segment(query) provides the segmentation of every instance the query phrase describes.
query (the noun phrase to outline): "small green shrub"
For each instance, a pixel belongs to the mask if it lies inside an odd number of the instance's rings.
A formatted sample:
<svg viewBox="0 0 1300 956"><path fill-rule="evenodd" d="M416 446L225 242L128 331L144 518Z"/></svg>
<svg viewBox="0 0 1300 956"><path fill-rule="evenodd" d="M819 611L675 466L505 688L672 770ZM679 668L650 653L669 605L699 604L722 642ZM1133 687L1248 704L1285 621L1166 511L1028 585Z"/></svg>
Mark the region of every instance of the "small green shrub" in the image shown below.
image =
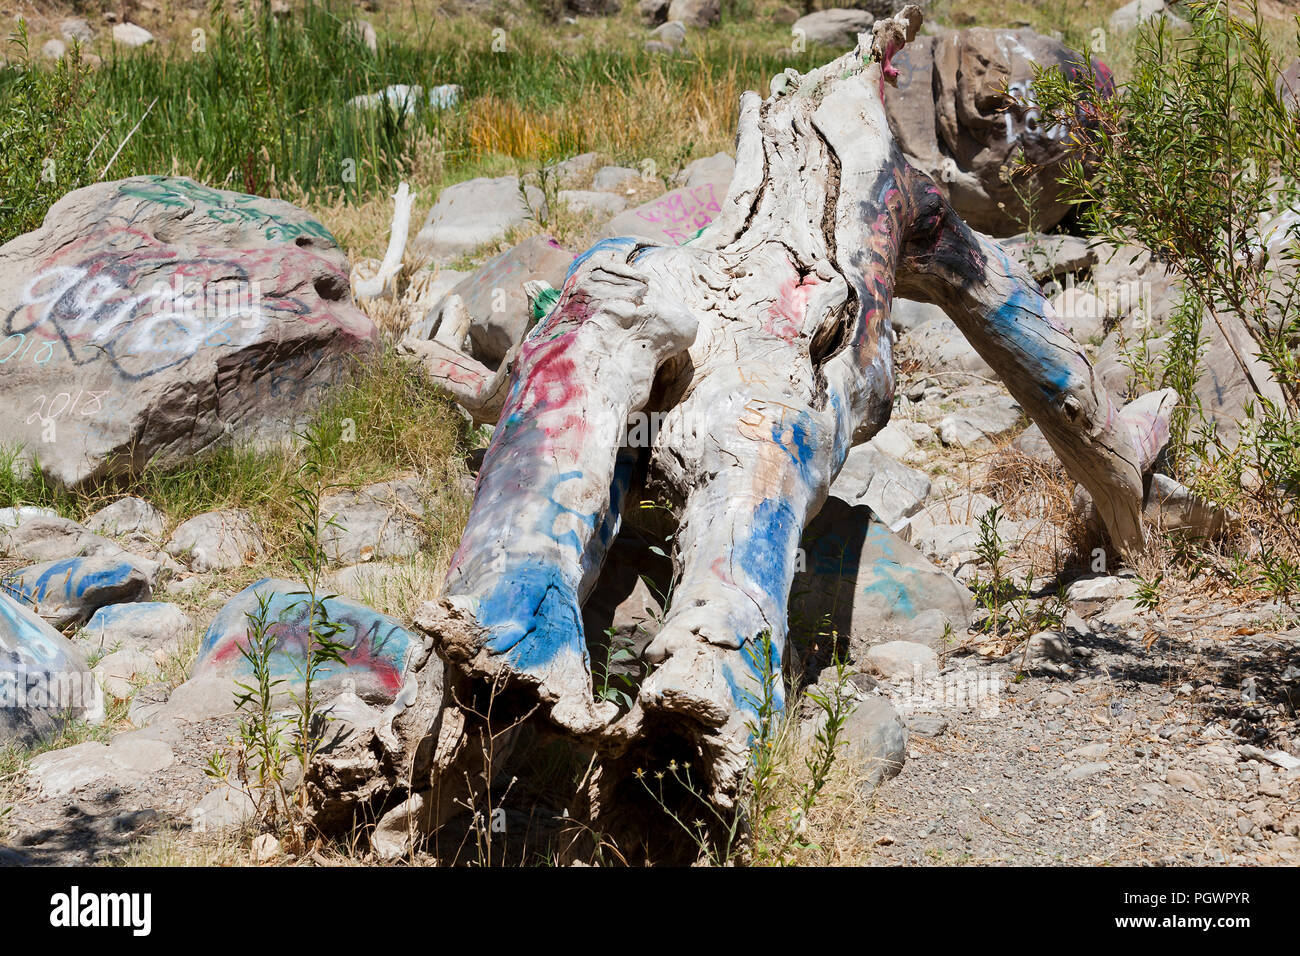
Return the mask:
<svg viewBox="0 0 1300 956"><path fill-rule="evenodd" d="M1044 72L1034 83L1045 118L1067 130L1075 150L1063 177L1088 229L1118 244L1140 243L1173 270L1182 281L1185 298L1168 325L1169 348L1151 370L1152 384L1176 387L1183 403L1173 420L1169 468L1205 498L1258 515L1263 537L1280 536L1293 556L1300 552L1300 514L1291 505L1300 482L1300 251L1295 210L1300 207L1300 128L1276 81L1281 67L1295 52L1276 50L1255 2L1236 7L1198 0L1185 5L1191 28L1184 35L1157 19L1139 29L1133 74L1113 99L1099 100L1090 94L1089 77L1072 83L1058 71ZM1204 416L1192 389L1202 373L1205 323L1215 322L1254 390L1237 443L1230 446Z"/></svg>

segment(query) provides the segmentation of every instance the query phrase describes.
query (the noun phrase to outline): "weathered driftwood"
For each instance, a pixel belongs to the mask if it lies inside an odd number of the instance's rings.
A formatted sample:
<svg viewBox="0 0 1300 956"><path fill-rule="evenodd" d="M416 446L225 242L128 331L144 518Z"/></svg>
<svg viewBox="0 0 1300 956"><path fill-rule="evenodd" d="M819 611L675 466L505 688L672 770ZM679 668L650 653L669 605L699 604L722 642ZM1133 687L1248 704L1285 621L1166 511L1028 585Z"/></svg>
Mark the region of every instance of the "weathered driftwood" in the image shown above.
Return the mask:
<svg viewBox="0 0 1300 956"><path fill-rule="evenodd" d="M933 182L904 163L881 107L882 86L896 75L890 59L915 34L921 15L912 6L862 36L856 50L803 77L790 70L774 79L767 100L749 92L741 100L735 178L717 220L688 245L665 248L629 238L603 240L575 261L558 301L498 372L471 361L448 339L414 346L433 380L443 382L481 421L501 410L442 601L426 606L416 619L454 669L472 679L501 680L535 698L554 725L614 756L668 724L697 745L716 799L726 805L742 781L759 671L758 636L769 633L779 667L787 624L787 603L801 531L820 507L849 450L887 423L895 392L889 309L895 293L943 307L1043 432L1072 476L1092 494L1116 547L1141 549L1142 477L1167 435L1168 395L1156 394L1120 410L1029 275L994 242L965 226ZM580 611L623 518L625 496L640 455L650 493L672 501L680 523L674 545L679 578L663 625L644 655L653 667L629 712L595 699ZM661 424L645 450L626 440L630 416L662 411Z"/></svg>

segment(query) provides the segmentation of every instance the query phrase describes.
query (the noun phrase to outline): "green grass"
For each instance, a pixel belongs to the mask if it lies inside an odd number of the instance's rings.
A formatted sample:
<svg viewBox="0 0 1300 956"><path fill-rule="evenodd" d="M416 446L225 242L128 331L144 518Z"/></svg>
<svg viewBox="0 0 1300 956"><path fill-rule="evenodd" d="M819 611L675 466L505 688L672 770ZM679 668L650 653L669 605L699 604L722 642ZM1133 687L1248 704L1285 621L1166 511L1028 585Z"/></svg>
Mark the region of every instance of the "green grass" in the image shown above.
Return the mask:
<svg viewBox="0 0 1300 956"><path fill-rule="evenodd" d="M258 193L358 199L389 191L401 178L438 186L477 175L510 172L520 163L537 164L596 149L627 163L649 158L667 170L687 156L729 146L738 96L746 88L765 89L770 76L791 65L804 71L826 57L825 50L782 54L777 48L789 31L774 24L732 24L693 36L690 55L667 57L646 53L634 11L607 31L599 20L574 27L533 22L508 30L505 52L492 52L493 30L478 18L415 18L407 28L382 37L374 55L345 28L353 9L333 0L315 0L284 20L259 12L244 18L219 3L206 23L202 52L180 42L137 49L108 48L100 68L74 81L34 61L30 70L0 68L0 116L21 121L29 153L21 169L37 169L51 147L45 126L78 134L61 148L71 170L57 185L26 196L20 225L28 229L61 192L95 179L109 156L125 141L108 178L147 173L185 173L211 185ZM359 111L346 105L351 98L396 83L432 85L455 82L465 90L460 106L404 119L391 110ZM102 135L105 139L79 177L70 172ZM0 243L18 233L18 224L4 222ZM44 90L35 113L30 107L33 85ZM4 175L0 175L0 196L13 194Z"/></svg>
<svg viewBox="0 0 1300 956"><path fill-rule="evenodd" d="M571 26L531 13L494 34L494 21L471 16L434 16L427 0L388 4L370 16L379 29L378 52L372 54L347 26L356 10L341 0L309 0L286 18L270 16L269 5L253 2L247 16L230 0L217 0L208 16L191 24L203 32L199 51L186 24L173 30L176 39L133 50L100 44L103 64L91 72L70 64L0 68L0 136L9 147L0 167L0 243L35 226L58 195L97 179L114 151L123 146L105 178L164 173L186 174L210 185L319 204L356 203L386 195L403 178L422 190L427 202L442 186L478 175L500 175L594 149L625 165L651 159L665 175L690 160L731 146L738 96L746 89L766 91L770 77L789 67L805 72L836 54L815 44L796 54L791 48L789 28L771 20L773 4L727 3L721 26L689 32L687 52L668 57L644 51L645 31L632 5L614 18L584 18ZM1063 0L999 4L935 0L928 17L932 24L1006 26L1025 21L1082 49L1093 45L1110 9L1084 10ZM390 110L358 111L346 105L351 98L395 84L461 84L464 96L457 107L403 119ZM1102 58L1122 77L1130 58L1131 39L1107 34ZM57 181L40 179L47 157L57 160Z"/></svg>

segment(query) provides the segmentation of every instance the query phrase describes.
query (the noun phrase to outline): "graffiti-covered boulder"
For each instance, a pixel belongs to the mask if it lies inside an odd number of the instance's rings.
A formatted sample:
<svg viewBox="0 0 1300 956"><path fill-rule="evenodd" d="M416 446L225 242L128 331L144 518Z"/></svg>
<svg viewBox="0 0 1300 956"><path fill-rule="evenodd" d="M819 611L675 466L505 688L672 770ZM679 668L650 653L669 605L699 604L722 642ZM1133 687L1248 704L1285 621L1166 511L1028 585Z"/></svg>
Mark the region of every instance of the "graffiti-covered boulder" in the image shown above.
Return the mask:
<svg viewBox="0 0 1300 956"><path fill-rule="evenodd" d="M0 584L9 594L33 607L40 616L57 628L86 621L100 608L108 605L148 600L151 595L150 581L144 572L123 557L93 556L49 561L12 572L4 577Z"/></svg>
<svg viewBox="0 0 1300 956"><path fill-rule="evenodd" d="M802 561L791 590L791 632L822 633L833 629L855 649L890 640L904 639L938 647L946 624L961 635L969 624L974 606L973 596L966 588L897 535L866 506L853 506L832 495L805 531L802 546Z"/></svg>
<svg viewBox="0 0 1300 956"><path fill-rule="evenodd" d="M279 691L300 690L309 642L309 604L305 584L279 579L263 579L234 596L218 613L204 635L195 667L195 681L207 681L222 677L246 682L251 676L251 666L240 649L248 647L252 631L264 621L267 634L274 638L272 669L274 676L285 681ZM368 703L390 703L399 695L408 677L428 656L421 639L392 618L352 600L320 594L320 614L341 628L332 639L344 644L343 665L331 664L318 671L317 687L324 693L350 690Z"/></svg>
<svg viewBox="0 0 1300 956"><path fill-rule="evenodd" d="M1059 41L1027 29L998 30L981 27L918 37L892 59L899 73L896 87L885 86L884 101L890 126L906 159L936 181L960 216L972 227L996 236L1009 236L1029 228L1046 229L1058 223L1069 209L1059 196L1064 130L1044 126L1033 104L1034 69L1058 67L1074 78L1086 70L1086 61ZM1022 152L1035 171L1032 177L1008 184L1004 174ZM1099 96L1114 92L1108 69L1097 63ZM1030 210L1021 199L1033 196Z"/></svg>
<svg viewBox="0 0 1300 956"><path fill-rule="evenodd" d="M356 360L378 346L378 329L350 300L347 259L325 226L286 202L205 187L187 178L137 177L90 186L67 194L51 208L40 228L0 247L0 395L11 414L5 438L19 442L50 478L71 485L140 468L148 462L176 462L231 436L277 439L310 415L326 389L347 375Z"/></svg>
<svg viewBox="0 0 1300 956"><path fill-rule="evenodd" d="M78 649L31 610L0 591L0 744L15 741L26 744L52 733L67 719L96 720L102 716L102 695Z"/></svg>
<svg viewBox="0 0 1300 956"><path fill-rule="evenodd" d="M632 236L645 238L662 245L680 245L692 239L702 229L712 223L721 210L721 202L726 196L730 181L729 177L724 181L706 182L674 189L651 201L617 215L606 224L600 235L607 237Z"/></svg>

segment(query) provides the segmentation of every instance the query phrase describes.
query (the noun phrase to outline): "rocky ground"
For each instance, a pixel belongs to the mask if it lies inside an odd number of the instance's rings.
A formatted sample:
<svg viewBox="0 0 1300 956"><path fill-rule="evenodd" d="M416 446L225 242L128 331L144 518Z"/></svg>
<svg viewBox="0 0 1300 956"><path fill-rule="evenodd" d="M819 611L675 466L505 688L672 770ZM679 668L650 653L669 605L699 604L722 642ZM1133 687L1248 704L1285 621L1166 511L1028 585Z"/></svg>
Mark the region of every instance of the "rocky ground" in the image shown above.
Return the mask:
<svg viewBox="0 0 1300 956"><path fill-rule="evenodd" d="M977 651L954 655L936 678L919 682L882 679L875 692L890 698L909 726L906 763L897 777L886 781L831 842L840 860L886 865L1074 864L1147 865L1223 864L1294 865L1300 862L1300 727L1295 717L1300 628L1280 631L1269 624L1293 610L1272 603L1191 601L1163 612L1135 610L1125 598L1085 607L1052 653L983 658ZM240 816L237 806L207 797L211 830L194 821L193 810L214 787L201 768L234 729L232 717L119 735L111 747L143 767L77 786L78 774L99 757L100 744L85 744L45 771L39 784L30 780L5 823L13 830L3 862L45 865L94 864L141 857L140 842L169 845L174 858L192 859L206 847L220 846L230 859L247 861L249 851L215 830ZM172 760L156 769L144 749L157 738L168 742Z"/></svg>
<svg viewBox="0 0 1300 956"><path fill-rule="evenodd" d="M910 718L909 758L902 772L878 790L862 835L874 864L1059 864L1152 865L1227 864L1294 865L1300 861L1300 773L1294 712L1300 630L1268 630L1276 606L1198 602L1165 615L1118 612L1134 619L1123 627L1109 622L1115 611L1088 617L1086 629L1069 631L1069 658L1057 663L1062 674L1032 673L1017 682L1017 664L965 658L944 674L955 685L963 678L997 688L983 708L919 707Z"/></svg>

